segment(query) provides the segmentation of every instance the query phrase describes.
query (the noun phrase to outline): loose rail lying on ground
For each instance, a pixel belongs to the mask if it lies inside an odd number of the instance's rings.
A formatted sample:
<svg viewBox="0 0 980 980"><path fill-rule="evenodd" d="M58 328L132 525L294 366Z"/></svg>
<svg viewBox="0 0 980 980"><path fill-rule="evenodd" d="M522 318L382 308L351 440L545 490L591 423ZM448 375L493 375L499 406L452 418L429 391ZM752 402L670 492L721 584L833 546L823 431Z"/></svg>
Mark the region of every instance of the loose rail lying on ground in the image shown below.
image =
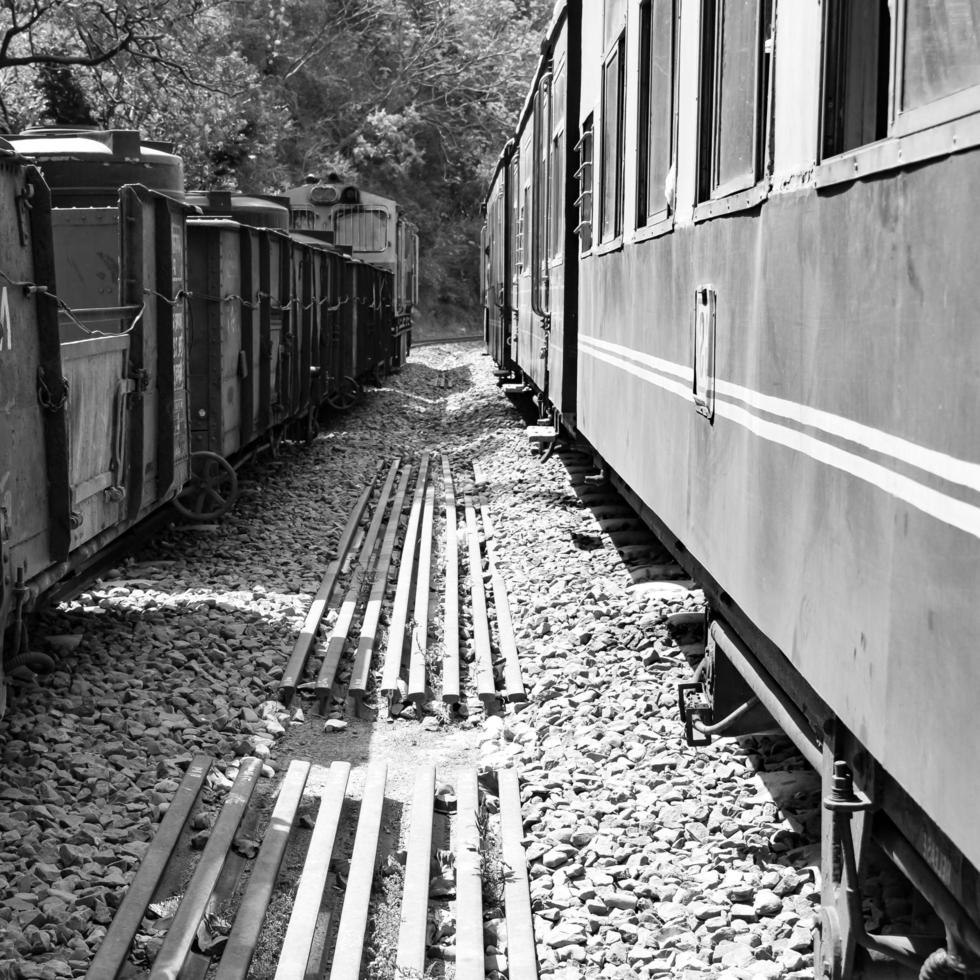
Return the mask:
<svg viewBox="0 0 980 980"><path fill-rule="evenodd" d="M504 769L479 780L474 769L457 773L455 835L450 831L451 816L437 811L436 772L430 765L413 774L415 788L408 831L396 966L399 976L423 976L427 965L426 934L433 860L437 840L455 838L456 975L462 980L485 977L484 894L500 882L488 883L483 878L486 868L504 867L502 892L510 976L536 980L537 968L517 772ZM309 762L293 761L284 777L255 860L238 861L236 875L227 874L237 833L261 794L255 792L261 765L258 759L244 759L150 969L151 980L203 975L213 967L216 980L245 980L251 967L293 828L297 823L311 769ZM348 876L342 899L327 888L332 860L342 859L337 845L346 810L350 765L335 761L327 772L284 939L278 952L275 980L299 980L311 974L337 980L357 980L361 970L386 797L387 766L383 763L369 765L361 798ZM161 885L181 834L185 832L212 762L208 757L194 759L87 973L88 980L114 980L126 966L134 939L152 925L145 917L151 902L168 899ZM200 945L200 931L208 927L208 914L229 902L246 870L248 880L229 929L205 954ZM489 791L480 784L499 785L499 825L494 826L484 800ZM315 941L327 918L340 915L334 943ZM499 858L492 844L499 839Z"/></svg>
<svg viewBox="0 0 980 980"><path fill-rule="evenodd" d="M460 552L458 499L448 457L435 466L426 452L417 466L397 460L391 462L379 492L368 487L358 500L296 643L279 688L279 699L288 705L299 685L304 667L314 649L322 656L315 687L320 713L325 713L337 688L346 679L346 692L356 712L361 713L368 695L372 659L382 632L382 615L388 596L393 569L397 569L391 599L378 688L390 704L396 699L420 704L427 698L427 655L429 651L429 605L435 554L441 539L444 564L442 699L450 704L460 701ZM486 481L476 469L472 487L463 492L463 544L466 560L476 687L479 698L489 707L499 698L514 701L526 700L505 580L498 565L487 502L481 491ZM346 593L334 607L332 624L325 645L317 642L318 629L346 573ZM352 642L357 629L357 644L349 674L342 666L344 652ZM437 533L436 483L441 471L443 504ZM362 532L361 523L371 513L367 529ZM411 500L406 517L405 500Z"/></svg>

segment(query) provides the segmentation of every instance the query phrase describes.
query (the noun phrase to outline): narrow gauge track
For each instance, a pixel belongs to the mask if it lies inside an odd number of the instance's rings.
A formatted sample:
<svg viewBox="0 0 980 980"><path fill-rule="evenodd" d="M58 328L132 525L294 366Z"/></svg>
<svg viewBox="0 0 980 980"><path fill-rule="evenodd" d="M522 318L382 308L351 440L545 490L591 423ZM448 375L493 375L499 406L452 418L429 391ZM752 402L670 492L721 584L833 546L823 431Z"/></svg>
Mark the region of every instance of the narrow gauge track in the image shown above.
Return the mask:
<svg viewBox="0 0 980 980"><path fill-rule="evenodd" d="M558 448L548 462L529 454L524 423L496 387L490 366L477 350L429 348L306 449L243 472L240 506L219 526L176 530L73 602L46 615L36 633L60 661L53 675L21 679L0 737L0 976L53 979L86 976L120 902L198 754L216 760L187 834L213 839L222 804L252 757L262 769L229 863L244 862L246 879L290 765L311 762L300 811L251 961L255 980L274 980L319 801L339 796L329 789L334 763L350 764L327 895L330 909L346 879L373 766L387 765L374 885L368 907L364 969L382 980L394 977L407 870L398 852L413 853L418 773L437 772L425 957L429 974L446 976L462 943L451 889L457 815L435 812L459 790L458 773L478 773L488 811L497 805L490 773L518 769L536 955L541 973L558 977L715 975L740 969L752 976L807 977L817 884L811 868L820 793L805 762L782 739L720 740L698 753L686 748L676 713L676 686L702 641L671 624L698 613L703 598L608 487L596 486L588 460ZM484 498L492 532L480 555L484 586L493 607L493 564L504 578L528 701L482 700L464 657L458 706L443 701L439 677L430 674L425 701L388 711L380 682L392 613L382 613L366 706L379 708L377 719L358 718L351 705L328 702L328 717L320 716L312 674L317 652L288 709L275 699L293 648L364 487L397 456L417 462L429 451L434 501L428 665L444 663L446 640L471 640L466 490ZM157 927L175 911L164 900L187 893L199 852L185 852L163 878L137 942L148 951L163 944ZM448 455L457 493L458 582L446 582L448 540L435 490L442 490L440 449ZM505 966L508 931L496 913L484 921L486 969ZM481 870L493 891L506 882L511 861L492 844ZM342 576L312 646L325 645L348 580ZM458 630L442 600L447 591L460 596ZM890 882L866 897L884 906ZM403 646L402 681L412 671ZM334 935L322 929L329 957ZM208 919L219 942L223 924Z"/></svg>
<svg viewBox="0 0 980 980"><path fill-rule="evenodd" d="M412 822L407 841L400 924L395 965L402 976L423 976L426 964L427 917L431 879L456 897L457 977L484 977L484 905L489 900L491 914L504 913L508 939L507 953L514 976L537 977L517 772L511 769L484 775L481 789L475 769L457 774L455 793L437 792L435 768L430 766L415 773ZM254 805L262 763L246 757L215 820L192 874L181 893L156 904L153 919L136 949L139 959L150 959L149 980L204 977L215 963L215 980L246 980L264 920L291 835L300 817L310 763L294 760L286 771L272 812L262 817ZM387 763L371 765L356 818L345 812L350 763L336 761L330 768L309 839L275 971L275 980L296 980L323 975L335 980L356 980L360 974L384 808ZM181 840L190 834L197 803L203 794L213 759L200 755L193 760L87 974L90 980L111 980L133 970L129 955L151 902L172 877ZM357 823L352 849L342 858L335 848L344 817ZM331 868L345 862L344 885L324 899ZM439 850L446 872L432 876L433 851ZM456 846L448 853L434 844L452 839ZM498 868L504 864L508 870L501 880Z"/></svg>

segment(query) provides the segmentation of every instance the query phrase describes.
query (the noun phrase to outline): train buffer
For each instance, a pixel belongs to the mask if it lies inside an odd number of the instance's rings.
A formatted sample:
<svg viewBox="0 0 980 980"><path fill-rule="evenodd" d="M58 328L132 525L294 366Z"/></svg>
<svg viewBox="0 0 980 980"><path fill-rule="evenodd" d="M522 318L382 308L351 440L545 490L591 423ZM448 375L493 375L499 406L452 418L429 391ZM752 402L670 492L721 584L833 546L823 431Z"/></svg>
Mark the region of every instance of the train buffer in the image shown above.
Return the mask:
<svg viewBox="0 0 980 980"><path fill-rule="evenodd" d="M185 977L244 980L257 965L280 980L315 976L339 980L357 980L361 972L373 899L379 895L383 871L385 902L394 894L401 900L397 944L372 944L390 958L396 977L421 977L443 950L433 945L432 914L438 908L455 919L453 954L459 979L481 978L507 961L510 976L536 980L538 975L517 770L457 771L453 785L437 781L434 766L422 766L409 778L414 791L409 810L387 797L388 765L375 761L353 777L348 762L334 762L328 769L293 760L280 782L274 804L260 781L261 761L244 758L232 785L211 775L213 760L201 755L192 761L88 970L87 980L108 980L137 973L152 980L174 980ZM289 920L273 944L261 942L271 906L276 927ZM497 920L499 940L486 947L487 921Z"/></svg>
<svg viewBox="0 0 980 980"><path fill-rule="evenodd" d="M531 425L526 427L526 434L529 441L533 444L539 444L550 443L557 439L559 435L558 429L552 425L545 424L543 425Z"/></svg>

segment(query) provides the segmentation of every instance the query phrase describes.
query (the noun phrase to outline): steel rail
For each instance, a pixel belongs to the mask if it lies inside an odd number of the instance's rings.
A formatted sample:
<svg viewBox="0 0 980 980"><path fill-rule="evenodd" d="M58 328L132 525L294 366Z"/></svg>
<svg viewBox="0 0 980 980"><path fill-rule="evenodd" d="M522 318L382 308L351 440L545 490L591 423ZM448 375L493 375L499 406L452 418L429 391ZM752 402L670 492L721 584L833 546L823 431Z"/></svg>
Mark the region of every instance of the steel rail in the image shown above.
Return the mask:
<svg viewBox="0 0 980 980"><path fill-rule="evenodd" d="M261 760L246 757L242 762L238 775L224 805L151 970L150 980L177 980L193 944L198 929L227 857L227 853L253 793L261 770Z"/></svg>
<svg viewBox="0 0 980 980"><path fill-rule="evenodd" d="M396 587L388 629L380 691L390 698L398 692L398 682L404 650L405 636L418 538L429 467L429 453L423 453L420 462L407 526L401 549Z"/></svg>
<svg viewBox="0 0 980 980"><path fill-rule="evenodd" d="M368 771L350 864L350 869L339 923L329 980L358 980L360 973L382 817L387 770L387 763L373 763Z"/></svg>
<svg viewBox="0 0 980 980"><path fill-rule="evenodd" d="M296 640L279 686L279 700L285 705L289 705L301 678L313 643L351 548L378 475L377 472L357 499L337 546L335 557L328 566L308 612L303 626Z"/></svg>
<svg viewBox="0 0 980 980"><path fill-rule="evenodd" d="M337 761L331 765L327 782L320 799L320 806L310 841L306 859L295 895L292 911L282 943L278 965L274 980L305 980L315 929L327 882L330 863L338 832L351 767L349 763Z"/></svg>
<svg viewBox="0 0 980 980"><path fill-rule="evenodd" d="M426 698L426 656L428 644L428 623L431 582L431 567L435 493L434 483L430 483L427 489L423 515L417 572L415 598L410 646L408 698L419 703Z"/></svg>
<svg viewBox="0 0 980 980"><path fill-rule="evenodd" d="M325 653L317 676L316 689L319 713L324 714L328 697L333 686L343 650L346 645L364 583L372 564L373 555L393 486L399 470L400 458L391 462L388 473L379 494L368 530L361 544L359 555L348 588L327 642Z"/></svg>
<svg viewBox="0 0 980 980"><path fill-rule="evenodd" d="M435 766L427 766L417 774L410 818L411 824L408 841L396 963L396 974L423 976L425 968L426 938L433 828L435 785Z"/></svg>
<svg viewBox="0 0 980 980"><path fill-rule="evenodd" d="M464 496L464 505L466 518L473 627L473 639L475 648L476 682L478 696L486 705L496 699L496 694L492 662L492 652L478 528L476 520L476 509L473 496L467 492Z"/></svg>
<svg viewBox="0 0 980 980"><path fill-rule="evenodd" d="M401 515L411 473L411 465L404 465L389 515L378 561L375 568L373 584L364 613L347 693L354 702L356 714L361 715L369 677L371 659L374 649L397 535L399 530Z"/></svg>
<svg viewBox="0 0 980 980"><path fill-rule="evenodd" d="M457 788L456 907L456 980L484 980L485 974L480 836L479 829L479 794L476 770L467 769L457 773Z"/></svg>
<svg viewBox="0 0 980 980"><path fill-rule="evenodd" d="M457 507L449 456L443 455L443 471L445 514L445 571L444 594L444 649L442 685L443 689L442 698L444 702L457 703L460 699L459 626L459 560Z"/></svg>
<svg viewBox="0 0 980 980"><path fill-rule="evenodd" d="M309 762L293 759L286 773L257 857L214 980L246 980L259 936L263 920L267 911L311 767Z"/></svg>
<svg viewBox="0 0 980 980"><path fill-rule="evenodd" d="M211 756L199 755L192 760L149 848L113 919L100 947L90 965L86 976L87 980L103 980L116 977L122 967L143 918L171 858L178 840L200 795L213 762Z"/></svg>

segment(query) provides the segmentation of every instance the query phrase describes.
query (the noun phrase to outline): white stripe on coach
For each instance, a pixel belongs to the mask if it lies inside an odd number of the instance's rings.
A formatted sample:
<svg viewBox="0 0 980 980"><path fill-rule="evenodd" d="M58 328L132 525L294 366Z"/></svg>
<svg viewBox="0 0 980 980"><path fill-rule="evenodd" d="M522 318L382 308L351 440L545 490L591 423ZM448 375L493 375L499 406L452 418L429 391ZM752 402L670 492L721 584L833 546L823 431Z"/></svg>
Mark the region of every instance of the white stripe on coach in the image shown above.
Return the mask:
<svg viewBox="0 0 980 980"><path fill-rule="evenodd" d="M718 396L719 382L716 388L715 412L761 438L801 453L817 461L847 473L878 488L947 524L980 538L980 508L947 495L877 463L830 444L801 431L758 417L746 409ZM688 386L657 371L661 364L669 366L669 374L680 377L685 370L689 378L694 378L689 368L580 335L580 347L589 355L687 400L693 397ZM881 437L883 444L909 446L939 460L961 465L965 469L954 472L965 473L967 467L980 468L973 464L936 452L849 420L788 402L804 416L810 412L850 425ZM903 456L892 457L973 489L973 485ZM733 389L744 392L763 403L783 401L725 383L726 394ZM629 360L608 350L616 349L628 352ZM874 445L861 444L887 455L894 455ZM743 399L754 407L762 407L746 397ZM787 420L800 421L796 416L785 414ZM820 426L833 435L838 432Z"/></svg>
<svg viewBox="0 0 980 980"><path fill-rule="evenodd" d="M980 492L980 464L960 459L838 415L778 397L767 395L722 379L715 379L716 396L721 395L796 423L820 430L908 464L953 483ZM693 369L593 337L580 337L580 344L596 356L601 349L607 351L614 357L608 363L617 363L616 358L624 358L647 366L653 369L685 380L689 385L693 383Z"/></svg>

